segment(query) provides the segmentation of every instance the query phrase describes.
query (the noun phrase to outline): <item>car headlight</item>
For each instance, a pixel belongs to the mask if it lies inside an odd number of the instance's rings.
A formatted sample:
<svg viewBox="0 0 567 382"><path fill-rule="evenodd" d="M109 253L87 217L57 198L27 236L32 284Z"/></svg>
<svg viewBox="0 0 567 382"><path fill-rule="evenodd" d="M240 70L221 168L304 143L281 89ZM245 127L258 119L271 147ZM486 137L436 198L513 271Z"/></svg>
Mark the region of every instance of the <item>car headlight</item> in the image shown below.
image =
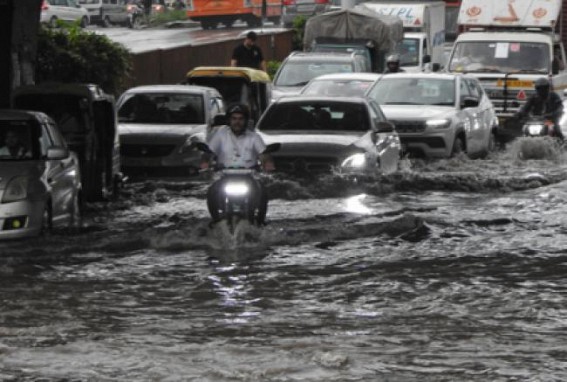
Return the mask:
<svg viewBox="0 0 567 382"><path fill-rule="evenodd" d="M365 167L367 162L366 155L363 153L358 153L348 157L342 162L341 167L346 168L350 168L359 169Z"/></svg>
<svg viewBox="0 0 567 382"><path fill-rule="evenodd" d="M435 119L433 120L429 120L426 122L426 126L429 127L431 127L437 129L442 129L450 127L451 121L447 119Z"/></svg>
<svg viewBox="0 0 567 382"><path fill-rule="evenodd" d="M241 182L230 182L232 183L227 183L224 188L225 194L229 196L240 197L244 196L244 195L248 194L249 190L249 186L245 183Z"/></svg>
<svg viewBox="0 0 567 382"><path fill-rule="evenodd" d="M6 203L18 201L26 198L28 194L28 190L29 178L20 176L14 178L9 181L3 195L2 199L2 203Z"/></svg>

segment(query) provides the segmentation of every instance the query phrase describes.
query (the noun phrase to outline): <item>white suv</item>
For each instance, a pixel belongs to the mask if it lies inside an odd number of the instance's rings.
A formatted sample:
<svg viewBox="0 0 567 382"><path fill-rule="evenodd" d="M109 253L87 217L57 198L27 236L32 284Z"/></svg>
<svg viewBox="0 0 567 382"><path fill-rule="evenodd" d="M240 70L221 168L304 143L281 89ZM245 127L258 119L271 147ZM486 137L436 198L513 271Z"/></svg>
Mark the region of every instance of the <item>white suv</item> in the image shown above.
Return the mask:
<svg viewBox="0 0 567 382"><path fill-rule="evenodd" d="M41 16L40 21L53 27L57 27L57 21L62 20L68 22L74 22L79 21L81 27L85 27L89 25L90 21L88 11L77 3L76 0L43 0L41 11Z"/></svg>

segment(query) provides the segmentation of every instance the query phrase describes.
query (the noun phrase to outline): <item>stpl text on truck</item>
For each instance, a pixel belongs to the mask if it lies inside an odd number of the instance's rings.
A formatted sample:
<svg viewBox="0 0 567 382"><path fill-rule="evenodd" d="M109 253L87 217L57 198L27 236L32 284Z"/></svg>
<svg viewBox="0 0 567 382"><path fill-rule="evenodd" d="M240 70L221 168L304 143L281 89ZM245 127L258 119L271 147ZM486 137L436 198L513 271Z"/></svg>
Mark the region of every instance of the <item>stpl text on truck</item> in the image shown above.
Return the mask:
<svg viewBox="0 0 567 382"><path fill-rule="evenodd" d="M462 0L458 23L463 32L457 37L447 65L447 71L469 73L477 77L494 105L499 121L499 131L504 131L507 123L513 121L512 117L534 92L534 80L543 77L549 78L554 90L564 99L567 85L567 72L565 68L565 52L559 36L561 25L561 0L507 0L503 1L483 0Z"/></svg>
<svg viewBox="0 0 567 382"><path fill-rule="evenodd" d="M220 23L230 28L235 21L239 20L247 23L249 27L261 27L264 19L279 24L282 14L282 0L236 0L230 1L208 0L187 0L187 9L186 14L188 18L200 22L203 29L215 29Z"/></svg>
<svg viewBox="0 0 567 382"><path fill-rule="evenodd" d="M372 1L359 5L369 8L379 14L399 17L402 21L404 33L402 42L397 46L396 51L400 56L400 65L406 72L418 72L423 70L428 66L435 68L440 66L443 62L443 54L445 39L445 1L425 1L421 2L411 1Z"/></svg>

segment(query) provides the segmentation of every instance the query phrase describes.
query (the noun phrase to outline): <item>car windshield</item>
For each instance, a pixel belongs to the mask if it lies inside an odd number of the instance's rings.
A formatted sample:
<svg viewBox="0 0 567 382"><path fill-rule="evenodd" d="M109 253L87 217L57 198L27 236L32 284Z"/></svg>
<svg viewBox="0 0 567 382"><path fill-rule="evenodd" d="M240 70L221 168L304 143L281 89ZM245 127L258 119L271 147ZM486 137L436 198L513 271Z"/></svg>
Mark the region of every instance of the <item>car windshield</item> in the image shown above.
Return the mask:
<svg viewBox="0 0 567 382"><path fill-rule="evenodd" d="M465 41L455 45L454 53L450 59L449 66L449 71L466 72L493 72L498 73L523 71L521 72L548 73L550 66L550 54L549 47L545 44L541 43L523 42L505 42L483 41L471 42Z"/></svg>
<svg viewBox="0 0 567 382"><path fill-rule="evenodd" d="M203 124L205 119L203 96L199 94L169 93L163 93L135 93L127 94L122 101L118 111L119 121L124 122L147 124Z"/></svg>
<svg viewBox="0 0 567 382"><path fill-rule="evenodd" d="M419 40L414 38L404 38L397 48L395 53L398 53L400 57L400 66L414 66L419 65Z"/></svg>
<svg viewBox="0 0 567 382"><path fill-rule="evenodd" d="M322 61L318 62L308 62L289 62L282 67L280 72L274 82L274 86L304 86L312 79L321 75L335 73L348 73L353 72L353 65L350 63L326 62Z"/></svg>
<svg viewBox="0 0 567 382"><path fill-rule="evenodd" d="M368 96L382 105L428 105L451 106L455 105L455 83L454 79L427 78L423 77L419 78L389 78L385 77L377 83L370 91Z"/></svg>
<svg viewBox="0 0 567 382"><path fill-rule="evenodd" d="M39 142L37 134L37 125L30 121L10 120L0 120L0 160L5 161L38 160L39 156Z"/></svg>
<svg viewBox="0 0 567 382"><path fill-rule="evenodd" d="M299 101L295 102L286 102L274 104L266 111L266 115L262 118L258 126L259 131L279 130L298 131L320 130L318 131L352 131L363 132L369 130L369 121L368 112L364 104L348 102L322 101Z"/></svg>
<svg viewBox="0 0 567 382"><path fill-rule="evenodd" d="M302 94L311 95L340 96L363 96L372 84L374 80L356 80L352 79L346 80L315 80L311 82L302 90Z"/></svg>

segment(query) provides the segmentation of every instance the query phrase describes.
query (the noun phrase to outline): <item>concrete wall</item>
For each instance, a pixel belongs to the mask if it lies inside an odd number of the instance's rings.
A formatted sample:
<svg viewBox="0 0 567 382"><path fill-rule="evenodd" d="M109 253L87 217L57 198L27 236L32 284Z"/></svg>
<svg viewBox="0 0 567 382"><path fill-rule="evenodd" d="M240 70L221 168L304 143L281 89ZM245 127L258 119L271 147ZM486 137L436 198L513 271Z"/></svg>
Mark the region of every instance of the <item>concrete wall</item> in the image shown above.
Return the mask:
<svg viewBox="0 0 567 382"><path fill-rule="evenodd" d="M147 52L133 55L133 69L132 76L128 82L129 86L133 86L157 84L176 84L184 80L187 72L197 66L229 66L233 48L243 41L243 37L238 39L226 40L210 44L182 46L177 48ZM293 31L289 30L272 34L258 34L257 45L262 49L266 61L274 60L281 61L291 52Z"/></svg>

